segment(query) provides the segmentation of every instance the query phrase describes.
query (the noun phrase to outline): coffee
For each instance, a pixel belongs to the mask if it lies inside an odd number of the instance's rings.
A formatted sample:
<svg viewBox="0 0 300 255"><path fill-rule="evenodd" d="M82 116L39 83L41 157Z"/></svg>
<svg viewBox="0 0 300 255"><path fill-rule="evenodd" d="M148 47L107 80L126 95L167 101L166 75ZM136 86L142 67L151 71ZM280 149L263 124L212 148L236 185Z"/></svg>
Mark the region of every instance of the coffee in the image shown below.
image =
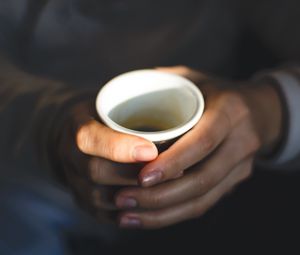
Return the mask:
<svg viewBox="0 0 300 255"><path fill-rule="evenodd" d="M179 116L177 116L173 113L168 112L164 109L159 109L151 107L149 108L145 108L137 110L133 113L129 114L126 111L126 107L130 107L130 101L125 103L121 104L112 110L109 115L117 124L125 128L137 131L144 132L155 132L167 130L176 127L180 121Z"/></svg>
<svg viewBox="0 0 300 255"><path fill-rule="evenodd" d="M164 119L157 119L144 116L138 117L140 116L133 116L121 123L119 124L122 126L128 129L134 130L142 132L155 132L167 130L173 128L174 126L166 120Z"/></svg>

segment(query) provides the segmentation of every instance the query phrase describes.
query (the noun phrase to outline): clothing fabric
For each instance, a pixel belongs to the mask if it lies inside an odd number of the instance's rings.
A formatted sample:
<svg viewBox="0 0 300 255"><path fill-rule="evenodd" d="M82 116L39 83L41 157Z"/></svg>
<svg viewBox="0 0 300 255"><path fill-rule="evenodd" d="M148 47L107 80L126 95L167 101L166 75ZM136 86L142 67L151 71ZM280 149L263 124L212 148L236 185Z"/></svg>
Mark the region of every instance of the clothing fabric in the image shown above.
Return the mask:
<svg viewBox="0 0 300 255"><path fill-rule="evenodd" d="M295 69L291 69L287 71L283 70L275 71L269 73L265 73L260 75L260 79L266 79L268 78L277 84L280 93L283 99L283 103L285 103L285 109L284 113L286 116L284 119L285 125L284 138L282 139L284 143L281 147L281 150L277 152L277 158L275 155L271 158L269 163L273 165L278 167L288 163L292 166L287 168L296 168L300 166L295 162L291 162L291 160L296 159L299 155L300 149L299 151L300 138L299 134L300 126L300 116L298 112L300 108L300 104L299 97L300 93L299 78L298 70L296 69L296 73L290 71L295 70Z"/></svg>

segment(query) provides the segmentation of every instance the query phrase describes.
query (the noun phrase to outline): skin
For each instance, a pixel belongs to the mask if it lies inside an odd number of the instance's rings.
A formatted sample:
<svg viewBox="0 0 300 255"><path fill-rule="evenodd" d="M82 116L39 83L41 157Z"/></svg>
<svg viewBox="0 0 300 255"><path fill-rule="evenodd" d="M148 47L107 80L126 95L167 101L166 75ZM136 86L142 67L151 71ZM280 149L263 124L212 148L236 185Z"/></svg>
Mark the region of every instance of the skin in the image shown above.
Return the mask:
<svg viewBox="0 0 300 255"><path fill-rule="evenodd" d="M205 97L206 107L204 114L196 126L182 137L167 150L158 155L156 147L150 142L141 138L116 132L106 127L97 120L91 104L83 103L73 108L61 139L60 155L68 181L80 204L101 221L111 220L111 215L118 215L117 222L121 227L130 228L161 228L203 215L223 197L230 192L238 185L249 178L253 170L253 162L258 153L267 154L273 151L281 137L281 128L282 112L280 99L275 89L270 84L250 82L245 83L225 81L215 79L185 67L175 67L173 68L161 68L161 71L172 72L186 77L198 85Z"/></svg>

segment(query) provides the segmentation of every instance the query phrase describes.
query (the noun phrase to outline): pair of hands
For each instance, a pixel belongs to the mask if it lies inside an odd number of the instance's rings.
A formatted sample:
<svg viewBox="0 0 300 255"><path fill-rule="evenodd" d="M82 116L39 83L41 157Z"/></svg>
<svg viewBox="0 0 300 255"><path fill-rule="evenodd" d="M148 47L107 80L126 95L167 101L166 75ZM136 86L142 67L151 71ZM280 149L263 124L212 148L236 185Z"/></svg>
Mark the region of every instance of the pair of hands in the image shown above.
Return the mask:
<svg viewBox="0 0 300 255"><path fill-rule="evenodd" d="M173 68L163 68L162 71L172 72L184 76L198 84L205 97L206 107L204 114L196 126L182 137L167 150L159 155L154 144L141 138L113 131L96 120L93 102L79 104L73 107L59 143L59 156L64 168L66 177L79 203L102 222L117 215L119 226L129 228L160 228L186 220L201 216L214 205L226 194L233 190L237 185L251 176L254 157L259 150L272 148L280 136L281 110L280 100L275 90L269 84L251 84L234 88L219 88L225 82L212 79L200 73L185 67L175 67Z"/></svg>

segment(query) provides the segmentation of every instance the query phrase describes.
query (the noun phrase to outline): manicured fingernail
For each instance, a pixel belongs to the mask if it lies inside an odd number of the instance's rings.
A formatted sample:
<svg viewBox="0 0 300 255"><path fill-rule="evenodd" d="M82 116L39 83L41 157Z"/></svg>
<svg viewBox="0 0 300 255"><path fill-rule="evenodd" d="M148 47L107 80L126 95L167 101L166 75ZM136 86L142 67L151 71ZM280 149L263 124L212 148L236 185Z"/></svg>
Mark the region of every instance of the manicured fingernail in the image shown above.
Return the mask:
<svg viewBox="0 0 300 255"><path fill-rule="evenodd" d="M137 202L134 198L119 196L118 198L117 196L116 203L117 207L122 208L133 208L137 207Z"/></svg>
<svg viewBox="0 0 300 255"><path fill-rule="evenodd" d="M149 173L144 176L143 177L141 181L141 182L144 187L148 187L156 184L161 181L161 180L163 176L162 172L155 170L157 171L153 171Z"/></svg>
<svg viewBox="0 0 300 255"><path fill-rule="evenodd" d="M154 146L138 146L134 149L133 156L137 161L150 161L154 159L157 155L157 151Z"/></svg>
<svg viewBox="0 0 300 255"><path fill-rule="evenodd" d="M142 224L141 223L140 219L136 218L138 217L129 216L125 216L121 218L120 223L120 227L129 228L137 228L141 227Z"/></svg>

